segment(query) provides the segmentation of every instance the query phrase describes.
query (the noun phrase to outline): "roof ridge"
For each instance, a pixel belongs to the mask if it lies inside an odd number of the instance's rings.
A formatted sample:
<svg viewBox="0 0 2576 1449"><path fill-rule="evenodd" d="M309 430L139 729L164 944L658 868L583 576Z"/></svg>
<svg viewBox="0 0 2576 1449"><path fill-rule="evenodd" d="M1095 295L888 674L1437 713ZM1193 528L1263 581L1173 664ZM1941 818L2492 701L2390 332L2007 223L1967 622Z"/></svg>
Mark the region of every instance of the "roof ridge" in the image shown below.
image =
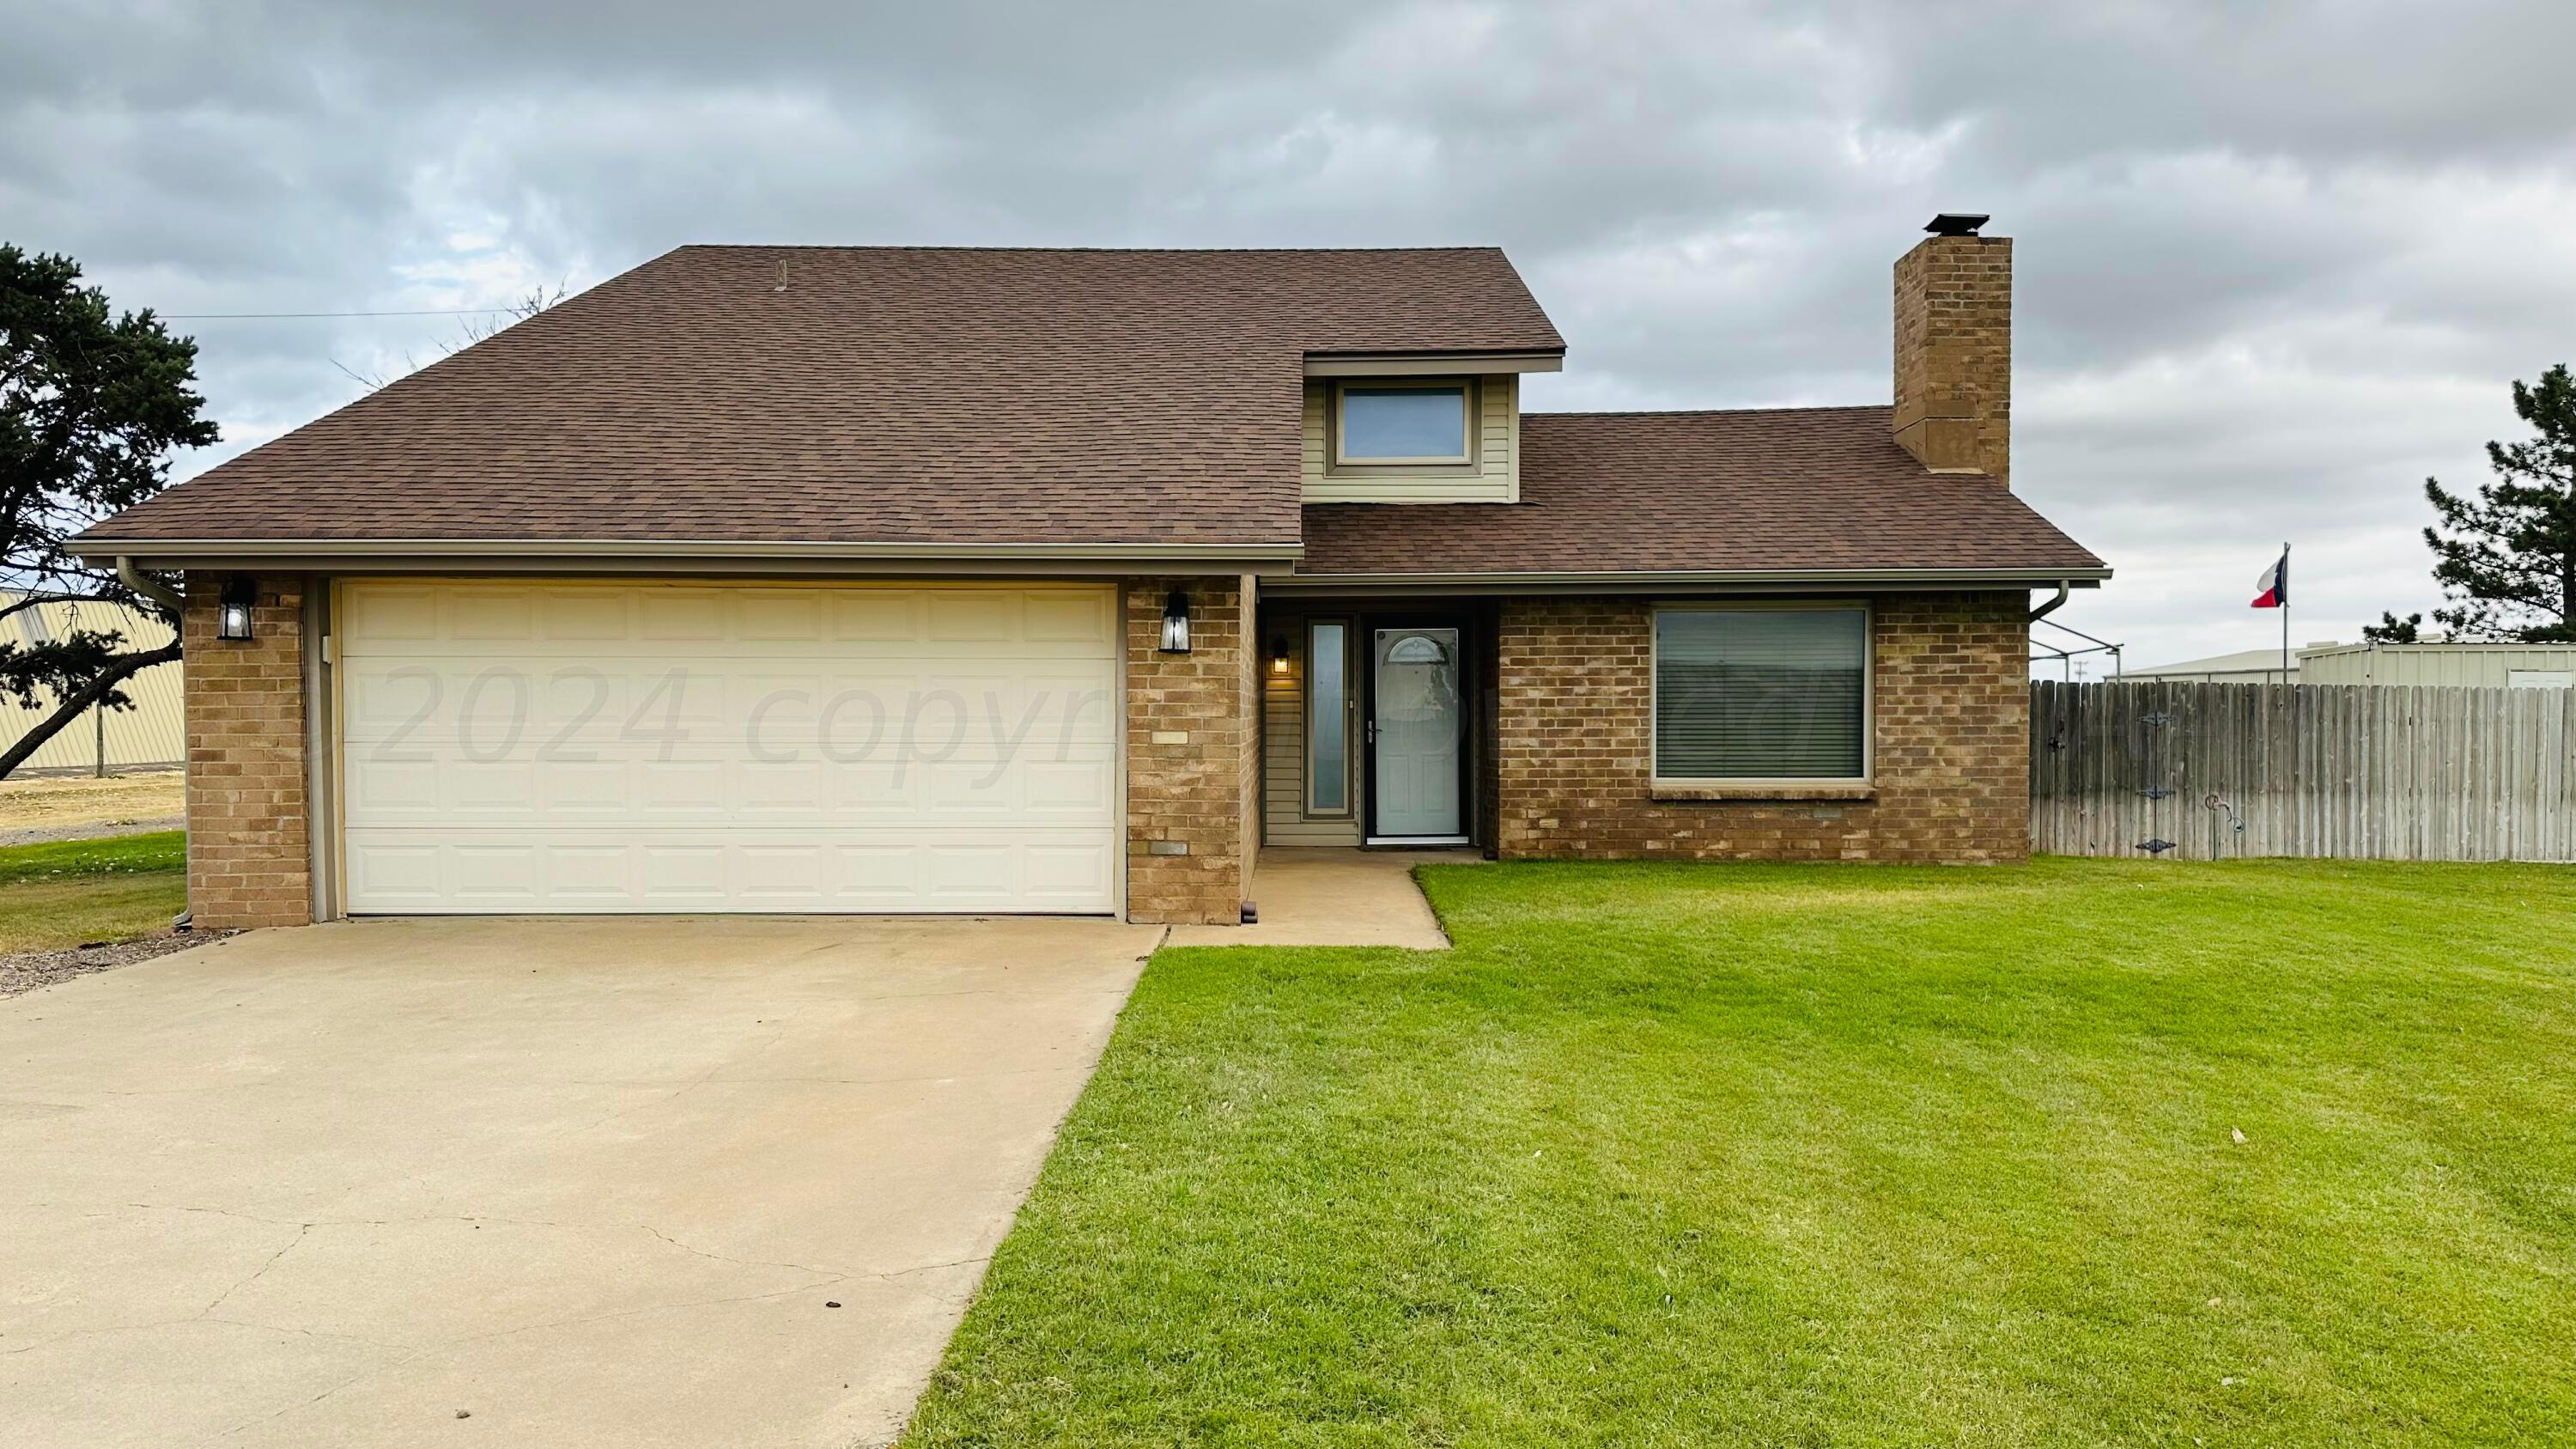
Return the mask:
<svg viewBox="0 0 2576 1449"><path fill-rule="evenodd" d="M705 250L758 251L918 252L1139 255L1280 255L1504 252L1502 245L1480 243L1419 246L1212 247L1080 246L878 243L729 242L688 242L672 247L672 252Z"/></svg>

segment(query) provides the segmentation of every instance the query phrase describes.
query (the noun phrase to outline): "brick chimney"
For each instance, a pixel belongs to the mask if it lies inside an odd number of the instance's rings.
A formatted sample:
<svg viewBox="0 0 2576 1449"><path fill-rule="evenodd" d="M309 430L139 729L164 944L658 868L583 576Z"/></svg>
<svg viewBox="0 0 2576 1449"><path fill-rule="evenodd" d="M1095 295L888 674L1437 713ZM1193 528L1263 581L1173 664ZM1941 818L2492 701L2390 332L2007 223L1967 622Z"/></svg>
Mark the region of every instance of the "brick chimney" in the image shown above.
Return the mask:
<svg viewBox="0 0 2576 1449"><path fill-rule="evenodd" d="M1978 235L1988 216L1943 213L1924 229L1933 234L1897 261L1894 268L1894 433L1898 442L1934 472L1985 472L2009 487L2011 358L2011 239Z"/></svg>

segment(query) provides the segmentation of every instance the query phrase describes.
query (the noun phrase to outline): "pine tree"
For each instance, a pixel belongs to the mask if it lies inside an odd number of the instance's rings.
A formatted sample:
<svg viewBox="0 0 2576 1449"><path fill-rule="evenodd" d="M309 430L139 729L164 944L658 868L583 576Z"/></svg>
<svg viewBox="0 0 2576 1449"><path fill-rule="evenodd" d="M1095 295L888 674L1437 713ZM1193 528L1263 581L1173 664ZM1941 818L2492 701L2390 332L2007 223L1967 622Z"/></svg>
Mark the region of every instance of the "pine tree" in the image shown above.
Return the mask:
<svg viewBox="0 0 2576 1449"><path fill-rule="evenodd" d="M0 585L16 592L0 599L0 619L57 601L131 604L179 623L151 600L128 591L112 570L74 557L64 545L76 531L158 492L166 484L169 450L216 442L216 424L200 416L204 399L193 391L195 344L169 334L149 311L114 315L102 290L78 286L80 269L71 259L0 244ZM52 712L17 740L0 743L0 777L8 774L58 731L93 705L119 709L131 703L119 687L141 669L179 657L179 644L139 651L119 631L76 627L64 636L40 644L0 643L0 691L32 710L52 704Z"/></svg>
<svg viewBox="0 0 2576 1449"><path fill-rule="evenodd" d="M2480 486L2474 499L2454 494L2429 477L2424 489L2439 521L2423 535L2436 557L2434 577L2443 586L2449 606L2435 611L2435 618L2460 638L2530 642L2576 642L2576 623L2569 616L2576 599L2576 380L2564 362L2545 371L2536 384L2513 383L2515 412L2538 432L2535 439L2507 444L2490 441L2487 452L2497 481Z"/></svg>
<svg viewBox="0 0 2576 1449"><path fill-rule="evenodd" d="M2384 611L2379 624L2362 626L2361 634L2366 643L2411 644L2420 642L2420 629L2424 616L2419 611L2401 619L2390 611Z"/></svg>

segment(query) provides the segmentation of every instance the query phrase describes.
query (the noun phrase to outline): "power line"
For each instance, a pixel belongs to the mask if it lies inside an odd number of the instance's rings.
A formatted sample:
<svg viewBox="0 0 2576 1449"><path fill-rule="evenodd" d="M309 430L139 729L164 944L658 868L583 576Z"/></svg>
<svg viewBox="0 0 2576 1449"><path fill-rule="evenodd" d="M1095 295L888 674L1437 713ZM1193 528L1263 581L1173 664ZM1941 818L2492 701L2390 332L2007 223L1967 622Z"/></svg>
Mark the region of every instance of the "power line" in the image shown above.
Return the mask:
<svg viewBox="0 0 2576 1449"><path fill-rule="evenodd" d="M479 315L510 311L509 306L491 308L366 311L282 312L249 312L198 314L157 314L165 320L264 320Z"/></svg>

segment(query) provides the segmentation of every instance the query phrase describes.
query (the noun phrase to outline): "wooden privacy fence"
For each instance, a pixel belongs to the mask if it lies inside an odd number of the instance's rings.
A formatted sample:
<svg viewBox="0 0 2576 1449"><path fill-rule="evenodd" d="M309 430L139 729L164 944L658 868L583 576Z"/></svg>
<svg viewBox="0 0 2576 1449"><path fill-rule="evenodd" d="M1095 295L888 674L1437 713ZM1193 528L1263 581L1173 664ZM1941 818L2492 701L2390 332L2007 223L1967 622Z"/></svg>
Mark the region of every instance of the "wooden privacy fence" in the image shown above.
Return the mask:
<svg viewBox="0 0 2576 1449"><path fill-rule="evenodd" d="M2576 690L2237 684L2154 681L2089 683L2035 682L2032 687L2031 838L2034 851L2074 855L2203 859L2243 855L2436 860L2576 860ZM2157 853L2142 847L2158 838L2174 847Z"/></svg>

